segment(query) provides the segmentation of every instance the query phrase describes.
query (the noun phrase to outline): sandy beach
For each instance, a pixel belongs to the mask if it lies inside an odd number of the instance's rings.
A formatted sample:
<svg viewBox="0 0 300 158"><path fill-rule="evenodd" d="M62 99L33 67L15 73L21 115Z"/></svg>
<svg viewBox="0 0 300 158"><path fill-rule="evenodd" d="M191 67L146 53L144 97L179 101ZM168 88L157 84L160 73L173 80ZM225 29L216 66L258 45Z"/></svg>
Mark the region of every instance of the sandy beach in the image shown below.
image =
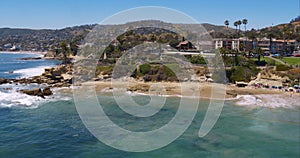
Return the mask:
<svg viewBox="0 0 300 158"><path fill-rule="evenodd" d="M133 82L122 82L116 83L118 82L102 81L94 81L90 82L86 82L81 85L94 85L97 92L110 92L119 88L125 88L129 91L134 93L147 94L152 94L172 96L188 96L182 93L189 89L195 92L199 92L199 98L211 98L213 95L218 97L214 99L222 99L222 97L227 98L236 98L237 95L248 95L271 94L278 94L283 95L290 96L291 92L285 92L277 90L271 89L260 88L256 89L253 87L246 87L242 88L231 85L225 85L214 83L202 82L204 83L192 82L183 83L169 82L137 82L139 81ZM293 95L300 95L294 92ZM185 86L184 90L181 86ZM195 89L198 87L200 89Z"/></svg>

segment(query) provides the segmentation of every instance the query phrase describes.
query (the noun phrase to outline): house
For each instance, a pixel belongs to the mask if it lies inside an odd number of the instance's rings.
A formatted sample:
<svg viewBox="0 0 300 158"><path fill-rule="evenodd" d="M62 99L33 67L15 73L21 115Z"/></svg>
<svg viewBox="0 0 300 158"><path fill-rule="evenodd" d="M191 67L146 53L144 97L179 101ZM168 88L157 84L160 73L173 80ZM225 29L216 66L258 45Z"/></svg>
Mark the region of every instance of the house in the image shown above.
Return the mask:
<svg viewBox="0 0 300 158"><path fill-rule="evenodd" d="M180 51L184 51L193 50L197 48L189 41L185 40L181 42L176 46L177 51L178 50Z"/></svg>

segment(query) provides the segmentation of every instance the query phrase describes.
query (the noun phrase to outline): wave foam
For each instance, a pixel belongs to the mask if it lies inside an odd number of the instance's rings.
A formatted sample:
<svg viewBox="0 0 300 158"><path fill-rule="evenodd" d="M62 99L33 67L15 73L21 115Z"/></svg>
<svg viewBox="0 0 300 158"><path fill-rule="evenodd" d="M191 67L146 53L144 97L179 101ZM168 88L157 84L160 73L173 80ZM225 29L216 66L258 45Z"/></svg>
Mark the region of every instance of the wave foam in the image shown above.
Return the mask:
<svg viewBox="0 0 300 158"><path fill-rule="evenodd" d="M259 107L278 108L289 108L300 107L299 102L300 101L299 96L292 96L273 94L262 94L258 95L241 95L237 96L237 100L236 104L242 106L255 107Z"/></svg>
<svg viewBox="0 0 300 158"><path fill-rule="evenodd" d="M14 73L17 73L23 75L20 77L26 78L40 75L44 72L45 68L49 68L52 66L38 66L40 67L31 68L23 69L15 70Z"/></svg>
<svg viewBox="0 0 300 158"><path fill-rule="evenodd" d="M66 94L66 96L56 92L60 89L58 88L54 90L53 91L54 94L51 96L46 96L44 100L43 98L36 96L32 96L18 92L17 90L20 89L25 89L23 88L15 87L10 90L6 91L0 91L0 108L22 107L28 108L30 109L39 107L41 104L54 101L59 101L64 100L62 101L67 101L72 99L70 95Z"/></svg>
<svg viewBox="0 0 300 158"><path fill-rule="evenodd" d="M39 97L35 96L31 96L17 92L12 92L6 93L4 92L0 92L0 107L15 107L13 106L29 107L34 108L38 106L36 103L38 103L42 101L43 99Z"/></svg>

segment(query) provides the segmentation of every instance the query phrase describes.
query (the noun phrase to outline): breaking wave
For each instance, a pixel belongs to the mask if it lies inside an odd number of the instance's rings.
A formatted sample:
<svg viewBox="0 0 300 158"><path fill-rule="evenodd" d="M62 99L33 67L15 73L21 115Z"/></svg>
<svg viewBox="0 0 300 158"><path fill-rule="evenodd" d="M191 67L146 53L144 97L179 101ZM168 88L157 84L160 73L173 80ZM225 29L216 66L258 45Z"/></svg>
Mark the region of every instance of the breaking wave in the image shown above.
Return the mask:
<svg viewBox="0 0 300 158"><path fill-rule="evenodd" d="M299 108L300 106L299 101L300 103L300 99L299 95L291 96L287 95L271 94L261 94L259 95L241 95L237 96L237 99L236 104L241 106L256 107L278 108Z"/></svg>

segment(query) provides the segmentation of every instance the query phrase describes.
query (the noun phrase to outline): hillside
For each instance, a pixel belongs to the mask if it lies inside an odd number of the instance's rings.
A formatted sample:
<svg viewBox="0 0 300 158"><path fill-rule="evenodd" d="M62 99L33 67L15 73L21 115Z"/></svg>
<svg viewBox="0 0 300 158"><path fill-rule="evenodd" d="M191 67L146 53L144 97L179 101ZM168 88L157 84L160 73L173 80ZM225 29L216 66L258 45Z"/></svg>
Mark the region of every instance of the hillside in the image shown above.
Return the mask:
<svg viewBox="0 0 300 158"><path fill-rule="evenodd" d="M295 39L299 41L300 41L300 18L298 17L297 17L289 23L280 24L273 26L268 27L260 29L261 30L255 30L247 31L248 35L253 34L253 32L255 36L261 38L266 37L270 38L270 37L278 39Z"/></svg>
<svg viewBox="0 0 300 158"><path fill-rule="evenodd" d="M95 25L85 25L81 26L69 27L63 29L57 30L44 29L40 30L26 29L1 28L0 29L0 49L8 49L12 47L13 45L18 50L27 50L46 51L55 49L62 41L70 41L75 39L84 37L88 31L92 29Z"/></svg>
<svg viewBox="0 0 300 158"><path fill-rule="evenodd" d="M86 34L96 26L95 24L91 25L85 25L79 26L69 27L62 29L56 30L46 29L36 30L30 29L8 28L0 28L0 50L10 50L14 46L14 50L19 50L32 51L30 50L39 51L48 51L55 50L63 40L68 43L74 40L81 41L86 35ZM210 24L203 24L207 31L215 36L219 34L223 34L229 30L223 26L218 26ZM188 24L175 24L178 25L190 25ZM228 28L232 31L234 29ZM147 21L152 23L153 21ZM155 22L159 21L154 21ZM159 22L162 23L164 22Z"/></svg>

